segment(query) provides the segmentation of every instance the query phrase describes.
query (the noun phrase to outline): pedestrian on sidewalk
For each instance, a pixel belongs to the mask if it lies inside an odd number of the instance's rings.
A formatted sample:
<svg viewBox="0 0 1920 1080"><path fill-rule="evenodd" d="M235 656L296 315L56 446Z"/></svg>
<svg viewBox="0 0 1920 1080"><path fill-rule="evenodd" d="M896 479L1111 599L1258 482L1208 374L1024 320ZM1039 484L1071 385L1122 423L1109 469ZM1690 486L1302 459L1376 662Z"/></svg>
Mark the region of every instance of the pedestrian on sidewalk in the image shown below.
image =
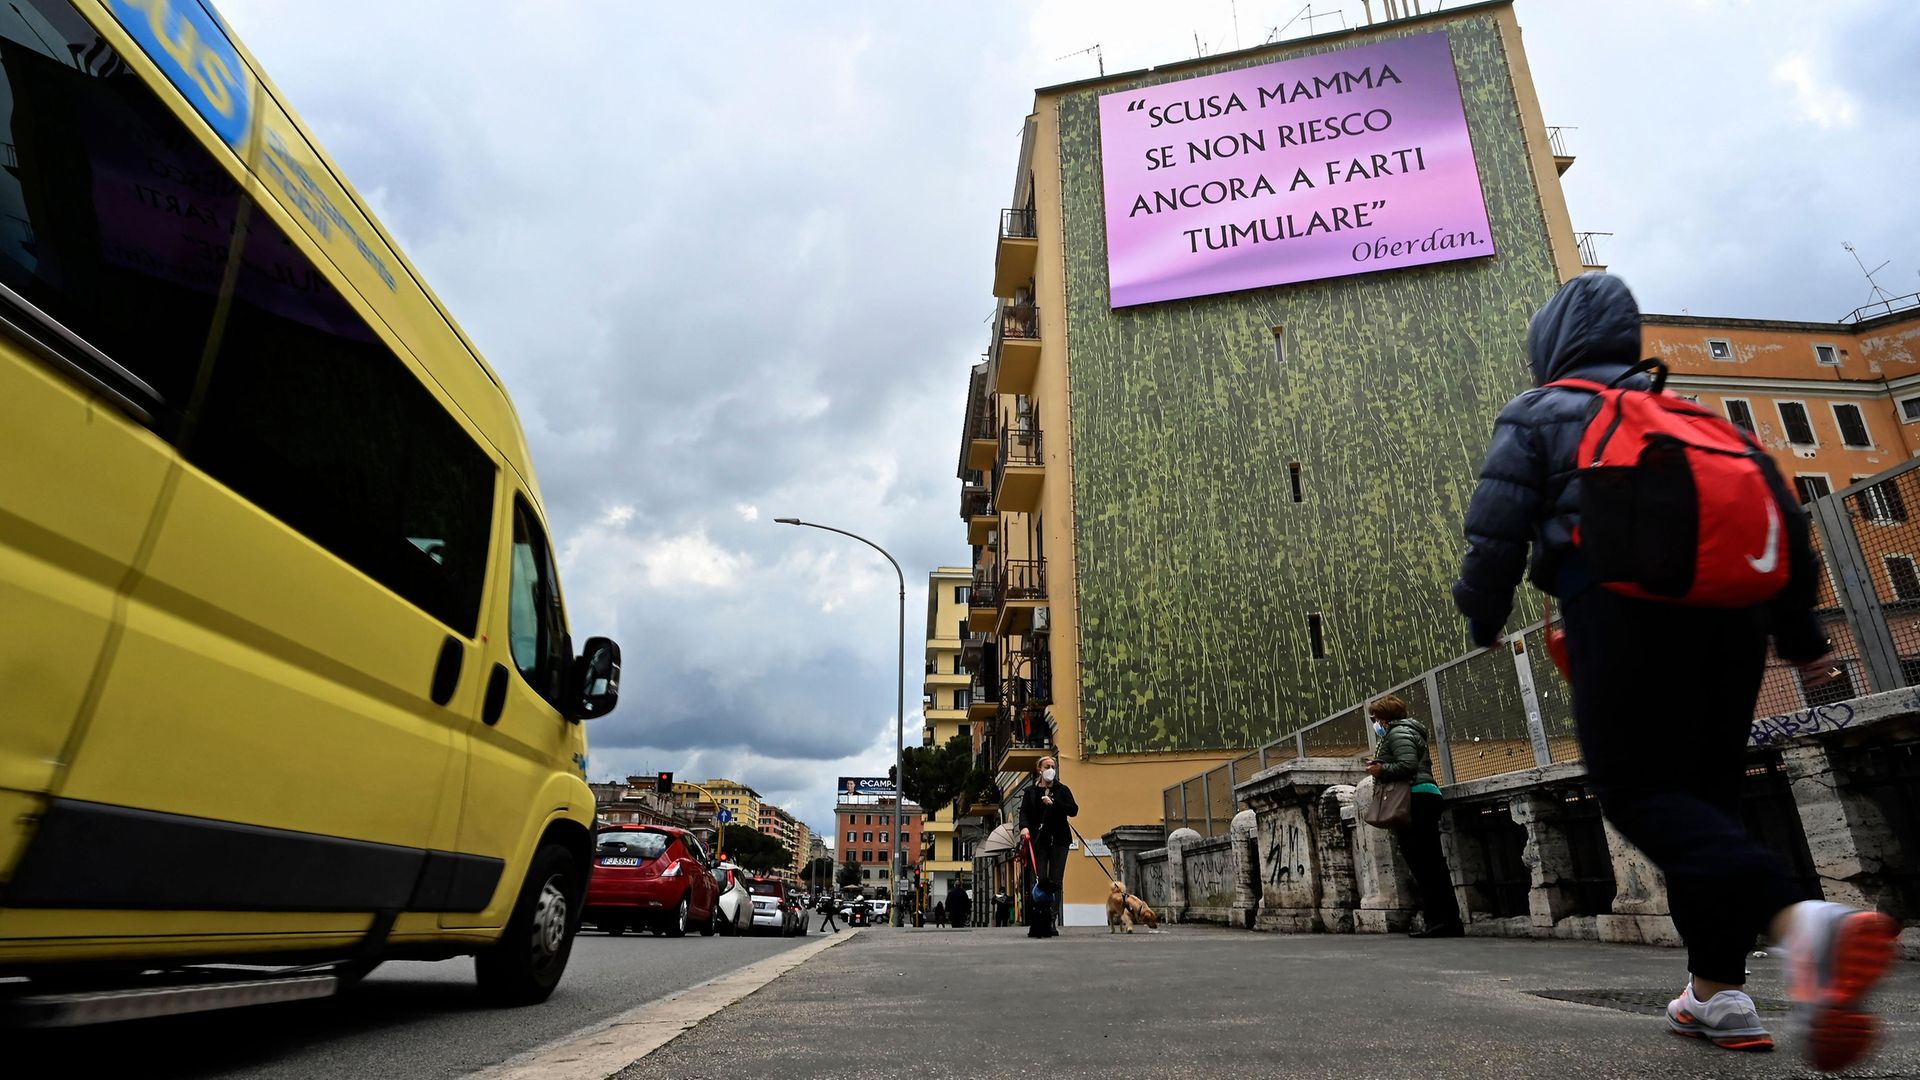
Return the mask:
<svg viewBox="0 0 1920 1080"><path fill-rule="evenodd" d="M1420 891L1426 928L1408 936L1418 938L1459 937L1464 932L1450 873L1438 833L1443 801L1432 772L1428 733L1424 723L1410 716L1406 703L1391 693L1369 704L1368 713L1375 731L1377 750L1365 770L1378 781L1406 781L1410 783L1411 822L1393 830L1397 847L1408 864Z"/></svg>
<svg viewBox="0 0 1920 1080"><path fill-rule="evenodd" d="M947 923L947 913L944 901L936 901L932 912L934 924L937 928L944 928Z"/></svg>
<svg viewBox="0 0 1920 1080"><path fill-rule="evenodd" d="M994 914L996 926L1004 927L1012 925L1014 904L1013 895L1003 892L997 894L994 898Z"/></svg>
<svg viewBox="0 0 1920 1080"><path fill-rule="evenodd" d="M1036 780L1023 792L1019 818L1022 845L1030 843L1032 863L1028 869L1042 889L1054 898L1051 904L1029 904L1029 937L1041 938L1057 936L1058 911L1063 893L1064 876L1072 835L1069 819L1077 815L1078 808L1070 789L1058 780L1057 761L1052 757L1042 757L1036 765Z"/></svg>
<svg viewBox="0 0 1920 1080"><path fill-rule="evenodd" d="M1687 946L1690 982L1666 1012L1671 1030L1730 1049L1770 1049L1774 1043L1743 987L1747 952L1762 932L1792 955L1790 986L1809 1063L1824 1072L1844 1068L1870 1051L1880 1026L1863 1001L1890 963L1897 924L1885 915L1806 898L1778 860L1744 826L1740 803L1748 740L1770 638L1780 658L1805 665L1826 655L1827 642L1812 614L1820 571L1810 548L1808 524L1763 450L1724 460L1729 468L1759 468L1771 490L1765 540L1720 549L1725 565L1687 551L1681 564L1692 573L1739 574L1743 563L1755 575L1772 575L1787 558L1786 584L1771 599L1745 607L1683 606L1603 586L1579 544L1592 542L1597 518L1580 534L1583 497L1602 498L1614 489L1584 487L1578 454L1599 389L1615 383L1642 391L1652 384L1634 369L1641 358L1641 321L1636 301L1619 277L1587 273L1566 284L1529 322L1527 348L1536 388L1514 398L1500 413L1465 523L1469 549L1453 593L1475 646L1497 646L1531 550L1531 581L1561 602L1576 728L1588 777L1608 820L1663 871L1675 926ZM1702 508L1699 529L1722 525ZM1562 379L1581 379L1585 386L1548 386ZM1663 521L1635 522L1651 532Z"/></svg>
<svg viewBox="0 0 1920 1080"><path fill-rule="evenodd" d="M963 881L951 888L948 895L949 909L952 919L952 923L955 928L967 928L970 924L971 901L969 891Z"/></svg>
<svg viewBox="0 0 1920 1080"><path fill-rule="evenodd" d="M822 896L817 907L822 916L820 932L827 933L830 926L835 934L840 928L836 919L838 904L833 894L829 893Z"/></svg>

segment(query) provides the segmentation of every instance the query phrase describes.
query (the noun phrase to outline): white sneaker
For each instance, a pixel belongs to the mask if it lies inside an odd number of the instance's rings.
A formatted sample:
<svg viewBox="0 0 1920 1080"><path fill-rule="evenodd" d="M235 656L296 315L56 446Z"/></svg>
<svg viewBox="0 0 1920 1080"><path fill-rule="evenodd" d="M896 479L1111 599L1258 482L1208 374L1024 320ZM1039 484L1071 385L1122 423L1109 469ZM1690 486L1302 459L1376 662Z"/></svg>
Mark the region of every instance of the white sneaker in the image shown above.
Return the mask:
<svg viewBox="0 0 1920 1080"><path fill-rule="evenodd" d="M1676 1034L1704 1040L1724 1049L1747 1051L1771 1051L1774 1047L1772 1036L1761 1023L1756 1006L1746 993L1733 990L1720 991L1704 1002L1697 1000L1690 982L1680 995L1668 1004L1667 1017L1670 1028Z"/></svg>
<svg viewBox="0 0 1920 1080"><path fill-rule="evenodd" d="M1826 1073L1848 1067L1866 1055L1879 1039L1879 1018L1864 1009L1865 998L1891 965L1899 926L1890 916L1826 901L1806 901L1794 906L1788 940L1789 989L1806 1058L1813 1068Z"/></svg>

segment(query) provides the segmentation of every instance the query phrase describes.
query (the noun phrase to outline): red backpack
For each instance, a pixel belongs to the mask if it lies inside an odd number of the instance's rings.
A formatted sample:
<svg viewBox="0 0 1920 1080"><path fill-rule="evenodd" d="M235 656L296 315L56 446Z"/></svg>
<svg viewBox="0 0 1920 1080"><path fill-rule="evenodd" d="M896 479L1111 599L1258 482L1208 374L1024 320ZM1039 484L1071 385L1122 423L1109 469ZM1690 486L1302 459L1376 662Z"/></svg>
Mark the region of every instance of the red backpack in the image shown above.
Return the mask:
<svg viewBox="0 0 1920 1080"><path fill-rule="evenodd" d="M1740 608L1770 600L1787 585L1791 569L1786 515L1800 510L1780 504L1783 488L1771 458L1747 433L1712 411L1663 392L1669 369L1660 360L1646 360L1609 385L1576 378L1546 385L1591 391L1596 396L1577 450L1580 521L1572 539L1601 585L1626 595L1698 607ZM1621 380L1644 371L1655 372L1651 391L1620 386Z"/></svg>

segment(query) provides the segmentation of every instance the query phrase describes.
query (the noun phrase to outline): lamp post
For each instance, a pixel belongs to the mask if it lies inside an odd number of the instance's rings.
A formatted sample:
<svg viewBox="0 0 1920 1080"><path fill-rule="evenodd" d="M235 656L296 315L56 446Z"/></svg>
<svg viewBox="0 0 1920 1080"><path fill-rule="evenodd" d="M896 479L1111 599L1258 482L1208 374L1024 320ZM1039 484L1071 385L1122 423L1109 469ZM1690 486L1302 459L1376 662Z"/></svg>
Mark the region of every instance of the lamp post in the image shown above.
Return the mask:
<svg viewBox="0 0 1920 1080"><path fill-rule="evenodd" d="M780 524L814 528L836 533L856 540L879 552L892 565L899 583L898 662L896 714L896 759L894 771L896 786L890 858L892 868L889 884L890 899L889 906L891 925L900 926L902 917L899 884L904 872L903 801L904 773L902 755L904 735L905 637L905 600L904 575L897 561L882 547L863 537L848 531L791 517L774 519Z"/></svg>

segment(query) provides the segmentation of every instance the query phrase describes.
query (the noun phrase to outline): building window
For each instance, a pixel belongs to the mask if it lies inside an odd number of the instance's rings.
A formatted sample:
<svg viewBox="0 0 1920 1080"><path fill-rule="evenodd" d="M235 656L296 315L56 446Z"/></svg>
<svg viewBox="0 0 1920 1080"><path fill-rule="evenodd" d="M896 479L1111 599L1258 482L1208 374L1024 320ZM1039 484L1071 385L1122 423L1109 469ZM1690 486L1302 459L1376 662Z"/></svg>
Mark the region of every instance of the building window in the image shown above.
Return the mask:
<svg viewBox="0 0 1920 1080"><path fill-rule="evenodd" d="M961 739L971 741L971 730L969 724L962 724L958 726L958 735Z"/></svg>
<svg viewBox="0 0 1920 1080"><path fill-rule="evenodd" d="M1907 514L1903 497L1895 480L1888 480L1866 488L1856 496L1870 521L1879 524L1897 524L1906 522ZM1855 484L1867 482L1871 477L1857 476L1852 479Z"/></svg>
<svg viewBox="0 0 1920 1080"><path fill-rule="evenodd" d="M1756 426L1749 402L1742 399L1728 399L1724 402L1729 421L1751 434L1758 432Z"/></svg>
<svg viewBox="0 0 1920 1080"><path fill-rule="evenodd" d="M1275 364L1284 364L1286 357L1284 327L1274 326L1272 330L1273 340L1274 360Z"/></svg>
<svg viewBox="0 0 1920 1080"><path fill-rule="evenodd" d="M880 832L878 839L878 843L885 845L889 843L889 833L885 832Z"/></svg>
<svg viewBox="0 0 1920 1080"><path fill-rule="evenodd" d="M970 703L970 690L954 690L953 697L953 708L963 710L968 708Z"/></svg>
<svg viewBox="0 0 1920 1080"><path fill-rule="evenodd" d="M1920 600L1920 568L1916 568L1915 559L1909 555L1891 555L1882 557L1895 599L1905 601Z"/></svg>
<svg viewBox="0 0 1920 1080"><path fill-rule="evenodd" d="M1845 664L1841 663L1817 670L1817 674L1809 674L1803 669L1796 669L1806 705L1813 706L1828 704L1848 700L1858 695L1850 673Z"/></svg>
<svg viewBox="0 0 1920 1080"><path fill-rule="evenodd" d="M1302 468L1300 463L1295 462L1288 465L1292 501L1296 503L1303 503Z"/></svg>
<svg viewBox="0 0 1920 1080"><path fill-rule="evenodd" d="M1818 445L1813 432L1809 415L1804 403L1795 401L1783 401L1776 404L1785 429L1789 443L1797 447L1814 447Z"/></svg>
<svg viewBox="0 0 1920 1080"><path fill-rule="evenodd" d="M1733 351L1730 341L1723 339L1709 339L1707 343L1710 356L1715 361L1729 361L1733 359Z"/></svg>
<svg viewBox="0 0 1920 1080"><path fill-rule="evenodd" d="M1795 476L1795 485L1798 496L1803 504L1825 497L1831 493L1829 478L1823 474L1800 474Z"/></svg>
<svg viewBox="0 0 1920 1080"><path fill-rule="evenodd" d="M1310 654L1313 659L1325 659L1326 653L1322 622L1322 617L1320 613L1309 613L1307 617L1309 638Z"/></svg>
<svg viewBox="0 0 1920 1080"><path fill-rule="evenodd" d="M1898 402L1902 421L1910 423L1920 421L1920 396L1903 398Z"/></svg>
<svg viewBox="0 0 1920 1080"><path fill-rule="evenodd" d="M964 606L968 603L970 588L969 586L954 586L954 600L956 604Z"/></svg>
<svg viewBox="0 0 1920 1080"><path fill-rule="evenodd" d="M847 834L846 841L853 842L858 841L856 832L850 830Z"/></svg>
<svg viewBox="0 0 1920 1080"><path fill-rule="evenodd" d="M871 831L863 833L863 842L872 843L874 835Z"/></svg>
<svg viewBox="0 0 1920 1080"><path fill-rule="evenodd" d="M1832 408L1844 445L1851 448L1871 449L1873 445L1859 405L1852 403L1832 403Z"/></svg>
<svg viewBox="0 0 1920 1080"><path fill-rule="evenodd" d="M871 880L872 874L871 870L867 869L862 869L861 874L862 880Z"/></svg>
<svg viewBox="0 0 1920 1080"><path fill-rule="evenodd" d="M1813 348L1817 363L1824 366L1839 366L1840 358L1837 348L1830 344L1815 344Z"/></svg>

